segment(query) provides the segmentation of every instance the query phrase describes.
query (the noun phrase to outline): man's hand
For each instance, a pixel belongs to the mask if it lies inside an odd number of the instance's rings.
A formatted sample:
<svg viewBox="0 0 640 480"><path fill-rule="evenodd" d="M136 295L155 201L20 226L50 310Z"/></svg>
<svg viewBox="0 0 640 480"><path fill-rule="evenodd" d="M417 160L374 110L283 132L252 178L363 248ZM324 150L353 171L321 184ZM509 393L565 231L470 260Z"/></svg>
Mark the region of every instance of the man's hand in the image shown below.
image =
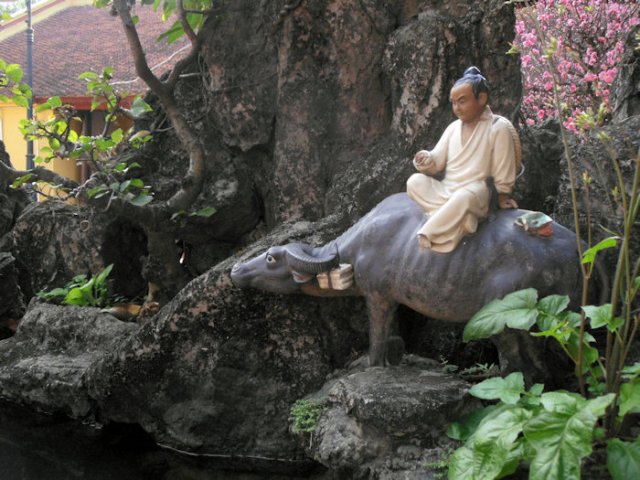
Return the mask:
<svg viewBox="0 0 640 480"><path fill-rule="evenodd" d="M421 167L427 166L430 160L431 160L429 152L426 150L421 150L415 155L413 160L416 167L420 166Z"/></svg>
<svg viewBox="0 0 640 480"><path fill-rule="evenodd" d="M518 204L511 198L509 194L499 194L498 197L498 204L500 209L514 209L518 208Z"/></svg>

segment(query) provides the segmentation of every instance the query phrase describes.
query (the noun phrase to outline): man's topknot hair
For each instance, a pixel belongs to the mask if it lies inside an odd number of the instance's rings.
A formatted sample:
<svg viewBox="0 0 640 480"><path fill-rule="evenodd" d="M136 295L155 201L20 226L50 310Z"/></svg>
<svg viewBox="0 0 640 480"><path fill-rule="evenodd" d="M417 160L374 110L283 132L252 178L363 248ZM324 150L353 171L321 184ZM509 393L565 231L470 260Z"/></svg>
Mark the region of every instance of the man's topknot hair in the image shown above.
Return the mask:
<svg viewBox="0 0 640 480"><path fill-rule="evenodd" d="M479 94L483 92L489 95L490 87L489 83L478 68L473 65L465 70L462 77L455 82L454 87L465 84L471 84L474 95L477 99L479 96Z"/></svg>

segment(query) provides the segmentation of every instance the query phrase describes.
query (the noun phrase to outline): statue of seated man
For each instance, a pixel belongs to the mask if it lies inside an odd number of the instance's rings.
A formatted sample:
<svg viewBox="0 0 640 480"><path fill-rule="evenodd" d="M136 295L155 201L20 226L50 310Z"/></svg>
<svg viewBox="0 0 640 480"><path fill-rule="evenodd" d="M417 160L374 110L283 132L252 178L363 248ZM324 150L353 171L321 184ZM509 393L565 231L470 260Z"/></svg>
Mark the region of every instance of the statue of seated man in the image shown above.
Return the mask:
<svg viewBox="0 0 640 480"><path fill-rule="evenodd" d="M488 105L489 85L477 67L470 67L464 73L463 77L456 81L449 95L454 114L458 119L449 125L433 150L421 150L415 156L412 163L420 173L412 174L407 183L407 193L430 217L417 233L421 247L444 253L453 251L464 236L475 232L479 221L488 216L491 194L486 179L492 177L497 191L499 208L517 208L517 204L510 196L515 180L519 161L520 147L516 132L512 124L503 117L493 114ZM444 177L440 180L432 177L444 170Z"/></svg>

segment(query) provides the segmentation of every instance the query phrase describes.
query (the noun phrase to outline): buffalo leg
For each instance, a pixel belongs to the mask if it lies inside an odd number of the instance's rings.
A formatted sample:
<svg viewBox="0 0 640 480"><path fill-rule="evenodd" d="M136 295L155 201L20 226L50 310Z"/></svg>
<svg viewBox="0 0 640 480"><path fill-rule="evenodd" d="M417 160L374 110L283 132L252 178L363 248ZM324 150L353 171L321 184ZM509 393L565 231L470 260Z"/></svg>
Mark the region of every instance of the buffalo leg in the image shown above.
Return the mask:
<svg viewBox="0 0 640 480"><path fill-rule="evenodd" d="M397 308L397 304L381 298L377 295L372 295L367 297L367 304L369 319L369 366L386 366L387 344Z"/></svg>

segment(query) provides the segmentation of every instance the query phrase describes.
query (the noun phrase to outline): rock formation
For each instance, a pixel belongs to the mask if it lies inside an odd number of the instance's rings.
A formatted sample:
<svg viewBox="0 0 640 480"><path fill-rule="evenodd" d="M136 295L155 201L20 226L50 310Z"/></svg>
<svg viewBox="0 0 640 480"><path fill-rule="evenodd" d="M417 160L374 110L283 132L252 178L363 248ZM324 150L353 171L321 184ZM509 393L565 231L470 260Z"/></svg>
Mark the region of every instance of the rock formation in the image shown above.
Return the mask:
<svg viewBox="0 0 640 480"><path fill-rule="evenodd" d="M188 273L195 278L145 325L124 324L95 310L32 305L16 335L0 343L1 396L45 410L98 420L139 424L161 444L194 453L234 457L240 467L259 460L266 469L308 469L309 455L327 466L354 469L320 444L308 452L288 430L289 410L294 401L320 390L328 376L367 350L367 317L360 299L319 299L275 296L233 288L227 275L232 264L272 245L298 240L319 244L340 233L385 196L402 190L412 168L410 160L416 149L432 146L452 118L448 101L449 87L467 66L477 64L493 85L492 109L511 118L520 98L519 59L505 54L513 37L513 10L501 0L464 1L416 0L375 1L317 0L259 2L243 0L227 4L228 13L209 19L203 59L180 84L182 102L191 112L190 121L206 142L208 183L195 208L214 205L218 212L209 219L193 218L164 226L167 237L175 239L177 257L182 245L189 245ZM29 276L18 281L28 298L41 287L61 286L72 274L94 272L114 262L115 291L136 296L148 281L144 232L109 213L96 215L78 207L40 205L27 208L14 229L12 250ZM557 145L550 155L547 145L555 133L552 126L524 143L539 146L518 189L522 206L542 209L565 183L541 182L552 171L560 171ZM185 170L184 154L170 132L158 136L137 158L159 199L170 197ZM435 357L453 350L460 338L448 332L427 330L423 319L400 309L400 331L423 333L407 341L410 351ZM427 455L391 438L393 431L377 437L386 456L403 449L417 461ZM445 391L455 390L449 412L461 410L462 383L427 372L426 377L443 379ZM345 417L345 402L336 400L333 415L354 431L363 428L363 416ZM476 344L463 357L472 364L496 357ZM341 424L322 420L321 435L335 435ZM415 399L431 398L433 384L415 388ZM145 121L150 130L165 128L160 114ZM416 430L428 421L414 407ZM395 370L401 383L415 370ZM384 413L373 408L367 417ZM364 372L366 379L380 372Z"/></svg>

